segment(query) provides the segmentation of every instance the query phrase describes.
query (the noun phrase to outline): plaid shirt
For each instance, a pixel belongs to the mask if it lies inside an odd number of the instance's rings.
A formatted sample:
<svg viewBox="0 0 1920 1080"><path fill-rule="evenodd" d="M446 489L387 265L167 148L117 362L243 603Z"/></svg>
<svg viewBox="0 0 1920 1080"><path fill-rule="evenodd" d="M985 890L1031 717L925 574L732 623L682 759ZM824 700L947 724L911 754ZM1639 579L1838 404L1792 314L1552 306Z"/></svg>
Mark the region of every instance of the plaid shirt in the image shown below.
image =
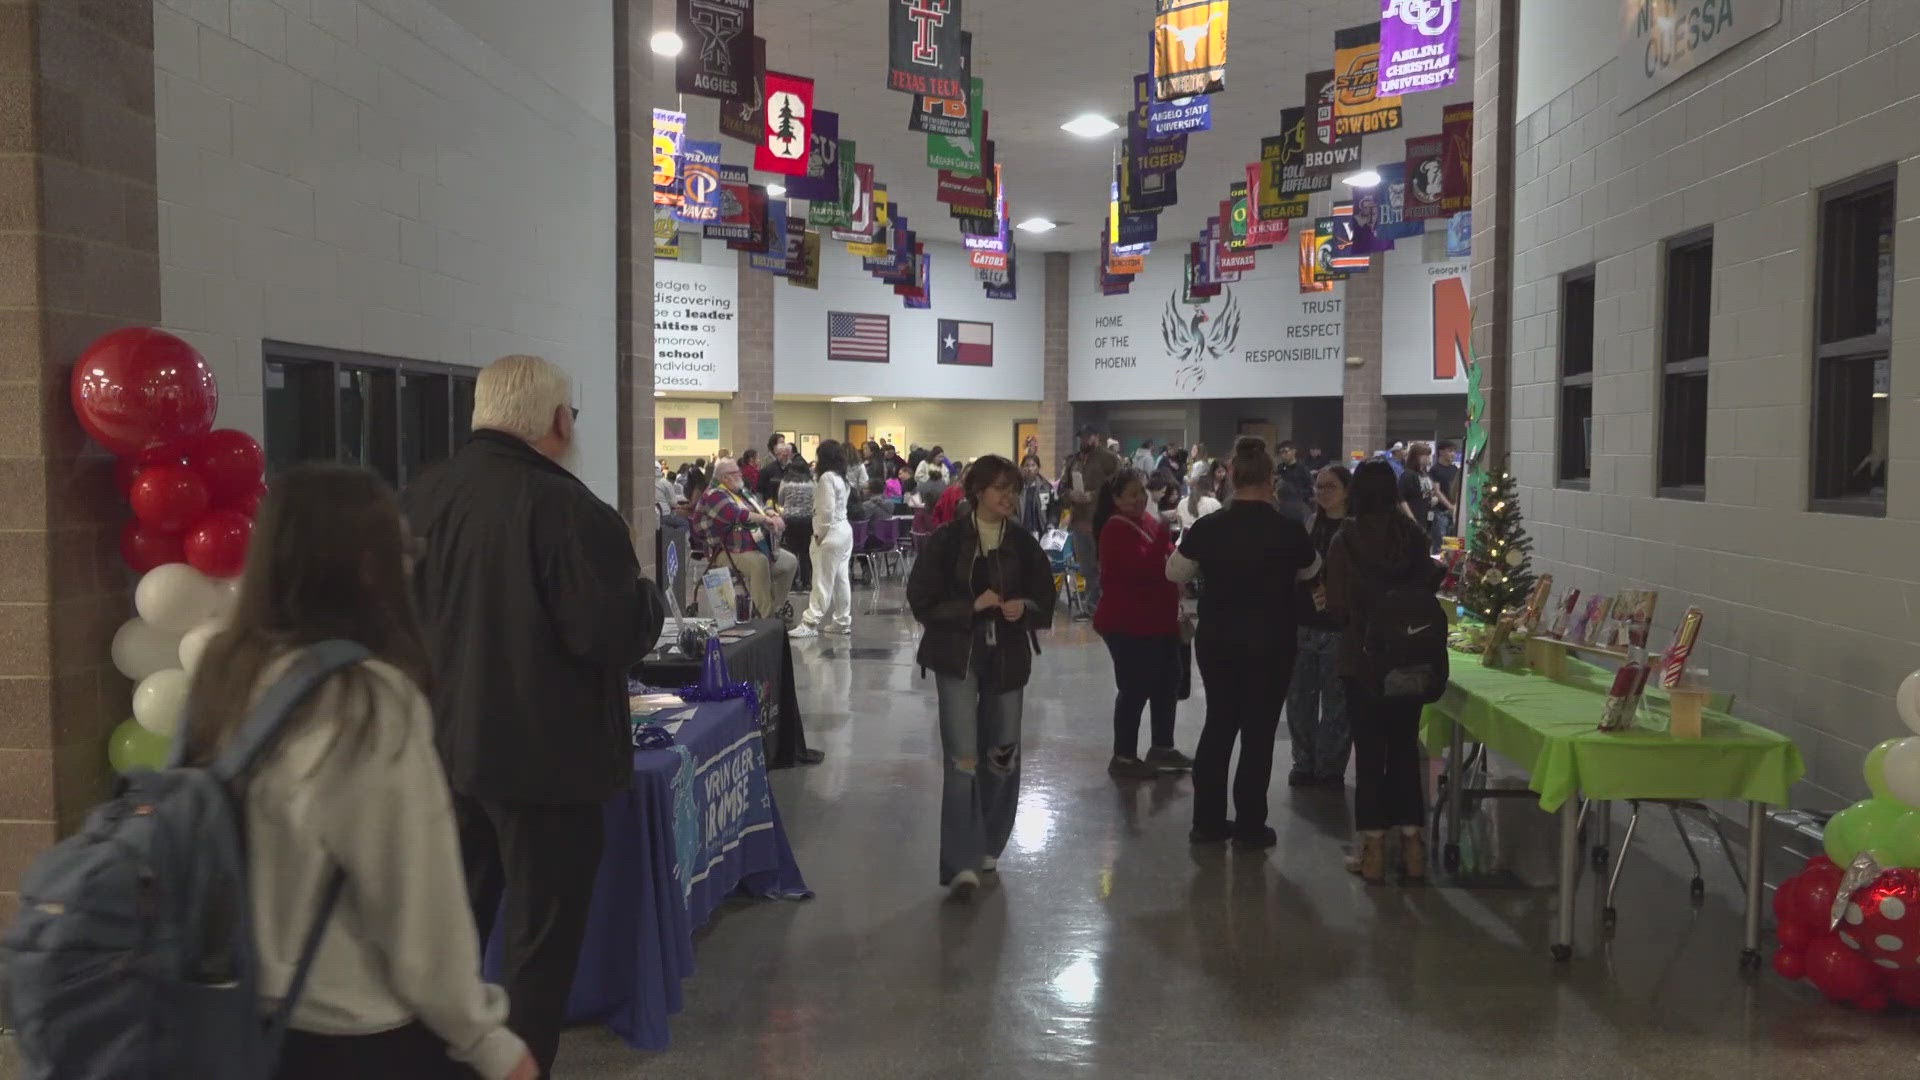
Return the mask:
<svg viewBox="0 0 1920 1080"><path fill-rule="evenodd" d="M715 484L703 497L693 522L693 533L708 553L720 551L743 552L758 550L757 541L748 518L753 511L743 496Z"/></svg>

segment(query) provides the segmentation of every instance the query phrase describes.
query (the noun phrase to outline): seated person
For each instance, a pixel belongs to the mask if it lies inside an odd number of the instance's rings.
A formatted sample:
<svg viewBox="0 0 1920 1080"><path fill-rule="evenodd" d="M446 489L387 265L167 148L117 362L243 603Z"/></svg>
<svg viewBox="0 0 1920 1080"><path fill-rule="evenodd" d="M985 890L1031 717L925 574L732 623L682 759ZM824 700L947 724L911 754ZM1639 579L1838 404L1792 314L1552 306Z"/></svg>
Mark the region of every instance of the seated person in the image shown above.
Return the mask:
<svg viewBox="0 0 1920 1080"><path fill-rule="evenodd" d="M794 554L777 546L777 539L785 525L781 518L757 504L746 491L739 466L733 459L721 459L715 463L714 481L701 500L693 521L693 536L716 565L730 562L740 570L760 617L772 617L782 608L799 566Z"/></svg>
<svg viewBox="0 0 1920 1080"><path fill-rule="evenodd" d="M892 513L892 502L885 497L886 481L878 479L870 479L864 491L849 493L848 521L853 522L873 522L891 519Z"/></svg>
<svg viewBox="0 0 1920 1080"><path fill-rule="evenodd" d="M888 497L896 501L903 501L914 485L912 470L903 464L897 469L895 477L887 481L885 489Z"/></svg>

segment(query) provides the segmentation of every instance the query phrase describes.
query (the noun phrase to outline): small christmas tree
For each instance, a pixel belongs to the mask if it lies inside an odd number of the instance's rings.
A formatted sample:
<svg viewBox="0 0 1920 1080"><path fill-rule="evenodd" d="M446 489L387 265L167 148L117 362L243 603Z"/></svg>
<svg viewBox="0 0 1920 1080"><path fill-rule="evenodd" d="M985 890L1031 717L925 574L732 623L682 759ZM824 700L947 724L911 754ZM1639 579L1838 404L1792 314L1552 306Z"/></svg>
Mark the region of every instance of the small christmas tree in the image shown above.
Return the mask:
<svg viewBox="0 0 1920 1080"><path fill-rule="evenodd" d="M1504 612L1524 604L1535 582L1530 559L1531 541L1522 527L1516 479L1506 468L1498 466L1487 479L1474 506L1461 604L1488 624L1495 623Z"/></svg>
<svg viewBox="0 0 1920 1080"><path fill-rule="evenodd" d="M790 95L782 95L775 134L775 138L791 147L792 143L798 139L797 118L792 108L794 98Z"/></svg>

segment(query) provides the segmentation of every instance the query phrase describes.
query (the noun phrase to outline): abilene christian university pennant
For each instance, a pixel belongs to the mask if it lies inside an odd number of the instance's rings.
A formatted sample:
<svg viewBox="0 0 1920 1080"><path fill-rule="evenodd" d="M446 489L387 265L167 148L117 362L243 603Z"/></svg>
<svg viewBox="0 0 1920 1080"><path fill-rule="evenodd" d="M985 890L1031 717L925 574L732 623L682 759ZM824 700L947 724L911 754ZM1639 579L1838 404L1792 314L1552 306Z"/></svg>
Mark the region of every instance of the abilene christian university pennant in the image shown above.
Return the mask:
<svg viewBox="0 0 1920 1080"><path fill-rule="evenodd" d="M889 54L888 89L900 92L946 98L963 97L966 75L963 53L961 0L889 0Z"/></svg>
<svg viewBox="0 0 1920 1080"><path fill-rule="evenodd" d="M1154 33L1153 63L1156 98L1161 101L1219 92L1224 89L1224 77L1227 58L1228 0L1161 0Z"/></svg>
<svg viewBox="0 0 1920 1080"><path fill-rule="evenodd" d="M813 113L814 86L813 79L769 71L765 74L766 100L763 118L764 138L756 150L754 167L758 170L805 178L809 168L809 157L813 147L812 133L815 121Z"/></svg>
<svg viewBox="0 0 1920 1080"><path fill-rule="evenodd" d="M682 93L728 101L752 96L751 81L755 76L753 45L753 0L676 0L676 29L684 44L676 60L676 88Z"/></svg>

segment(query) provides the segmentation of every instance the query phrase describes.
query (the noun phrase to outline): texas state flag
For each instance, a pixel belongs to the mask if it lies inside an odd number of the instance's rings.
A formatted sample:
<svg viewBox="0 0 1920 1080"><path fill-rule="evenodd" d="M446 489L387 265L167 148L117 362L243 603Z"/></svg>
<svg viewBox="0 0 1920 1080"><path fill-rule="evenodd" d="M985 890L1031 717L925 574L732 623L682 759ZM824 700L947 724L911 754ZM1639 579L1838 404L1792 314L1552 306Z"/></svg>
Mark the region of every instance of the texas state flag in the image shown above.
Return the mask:
<svg viewBox="0 0 1920 1080"><path fill-rule="evenodd" d="M974 366L993 366L993 323L945 319L940 319L939 324L939 363Z"/></svg>

